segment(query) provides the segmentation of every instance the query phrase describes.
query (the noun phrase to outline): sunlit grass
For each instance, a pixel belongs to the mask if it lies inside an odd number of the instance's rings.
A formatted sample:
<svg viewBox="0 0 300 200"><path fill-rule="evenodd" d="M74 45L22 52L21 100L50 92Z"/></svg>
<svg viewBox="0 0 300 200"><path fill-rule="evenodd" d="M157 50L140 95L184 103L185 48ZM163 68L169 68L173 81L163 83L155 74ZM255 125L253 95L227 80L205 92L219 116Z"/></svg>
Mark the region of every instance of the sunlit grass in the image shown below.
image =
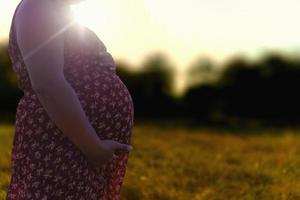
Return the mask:
<svg viewBox="0 0 300 200"><path fill-rule="evenodd" d="M14 127L10 125L0 125L0 200L5 199L7 187L10 180L10 164L11 150L13 135Z"/></svg>
<svg viewBox="0 0 300 200"><path fill-rule="evenodd" d="M269 200L290 199L300 199L300 140L296 130L261 130L252 135L243 132L237 133L222 131L199 129L190 130L182 128L160 128L154 125L136 124L133 131L132 143L134 148L130 155L126 174L122 190L122 200L129 200L147 199L156 200L176 199L180 200L217 199L223 200L228 199L265 199ZM10 151L12 143L13 126L0 126L0 170L0 196L3 200L10 175L9 167L10 161Z"/></svg>

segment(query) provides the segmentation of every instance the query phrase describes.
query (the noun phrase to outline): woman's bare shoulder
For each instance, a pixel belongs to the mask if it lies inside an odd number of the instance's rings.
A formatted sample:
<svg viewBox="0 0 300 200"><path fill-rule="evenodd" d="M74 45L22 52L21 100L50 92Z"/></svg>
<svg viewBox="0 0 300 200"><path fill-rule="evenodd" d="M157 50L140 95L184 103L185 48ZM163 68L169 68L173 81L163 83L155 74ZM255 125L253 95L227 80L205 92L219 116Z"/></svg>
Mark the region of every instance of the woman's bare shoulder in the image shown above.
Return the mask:
<svg viewBox="0 0 300 200"><path fill-rule="evenodd" d="M48 14L50 10L53 6L51 2L52 1L46 0L22 0L18 9L16 13L16 23L17 23L23 19L28 20L29 23L30 21L31 20L35 20Z"/></svg>
<svg viewBox="0 0 300 200"><path fill-rule="evenodd" d="M15 24L17 37L19 42L28 45L32 46L36 46L43 41L48 38L52 35L58 32L61 27L59 18L56 14L55 9L54 11L54 6L51 0L23 0L17 11L15 18Z"/></svg>
<svg viewBox="0 0 300 200"><path fill-rule="evenodd" d="M29 26L33 26L33 27L42 25L46 22L50 25L54 23L56 19L55 14L51 0L22 0L21 4L16 12L15 22L16 26L17 26L24 23Z"/></svg>

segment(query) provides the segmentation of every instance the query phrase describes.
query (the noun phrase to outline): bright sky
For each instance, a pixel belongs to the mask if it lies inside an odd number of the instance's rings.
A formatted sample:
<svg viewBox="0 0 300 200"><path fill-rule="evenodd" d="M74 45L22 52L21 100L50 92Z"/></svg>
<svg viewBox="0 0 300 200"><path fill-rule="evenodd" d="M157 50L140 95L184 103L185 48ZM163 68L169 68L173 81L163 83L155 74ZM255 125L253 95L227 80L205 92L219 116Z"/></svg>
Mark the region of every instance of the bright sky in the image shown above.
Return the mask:
<svg viewBox="0 0 300 200"><path fill-rule="evenodd" d="M218 0L87 0L73 7L74 11L87 26L96 32L114 58L125 60L137 67L149 54L160 51L166 55L179 71L183 71L196 59L200 56L208 56L217 61L222 62L235 53L244 52L251 56L256 56L265 49L277 49L289 51L299 50L300 44L300 0L228 0L224 1ZM0 0L0 41L8 38L8 30L13 12L19 0Z"/></svg>

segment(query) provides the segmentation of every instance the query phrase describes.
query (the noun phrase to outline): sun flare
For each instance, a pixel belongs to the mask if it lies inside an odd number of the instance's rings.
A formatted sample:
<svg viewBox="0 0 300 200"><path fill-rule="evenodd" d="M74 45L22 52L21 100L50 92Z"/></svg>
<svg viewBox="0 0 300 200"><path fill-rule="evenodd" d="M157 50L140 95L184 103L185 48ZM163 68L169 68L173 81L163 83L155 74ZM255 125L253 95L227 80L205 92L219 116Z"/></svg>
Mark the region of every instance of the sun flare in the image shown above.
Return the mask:
<svg viewBox="0 0 300 200"><path fill-rule="evenodd" d="M74 17L77 22L93 30L98 30L104 28L106 25L107 19L106 21L107 14L103 6L100 1L94 0L88 0L71 6Z"/></svg>

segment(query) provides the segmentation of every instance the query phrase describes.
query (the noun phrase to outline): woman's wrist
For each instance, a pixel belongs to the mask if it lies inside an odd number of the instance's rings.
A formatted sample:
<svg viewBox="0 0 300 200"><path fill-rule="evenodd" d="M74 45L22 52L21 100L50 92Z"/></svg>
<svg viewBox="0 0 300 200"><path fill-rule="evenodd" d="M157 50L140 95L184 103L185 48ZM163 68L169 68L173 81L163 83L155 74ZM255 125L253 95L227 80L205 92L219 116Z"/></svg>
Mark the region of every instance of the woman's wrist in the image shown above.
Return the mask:
<svg viewBox="0 0 300 200"><path fill-rule="evenodd" d="M99 157L102 153L104 149L103 145L102 140L99 139L97 140L93 143L93 146L90 146L90 147L86 149L85 154L89 159L95 159Z"/></svg>
<svg viewBox="0 0 300 200"><path fill-rule="evenodd" d="M85 155L90 162L91 162L95 161L98 157L99 152L97 152L97 149L95 152L90 152L92 151L86 152L85 151ZM98 151L101 151L100 148Z"/></svg>

